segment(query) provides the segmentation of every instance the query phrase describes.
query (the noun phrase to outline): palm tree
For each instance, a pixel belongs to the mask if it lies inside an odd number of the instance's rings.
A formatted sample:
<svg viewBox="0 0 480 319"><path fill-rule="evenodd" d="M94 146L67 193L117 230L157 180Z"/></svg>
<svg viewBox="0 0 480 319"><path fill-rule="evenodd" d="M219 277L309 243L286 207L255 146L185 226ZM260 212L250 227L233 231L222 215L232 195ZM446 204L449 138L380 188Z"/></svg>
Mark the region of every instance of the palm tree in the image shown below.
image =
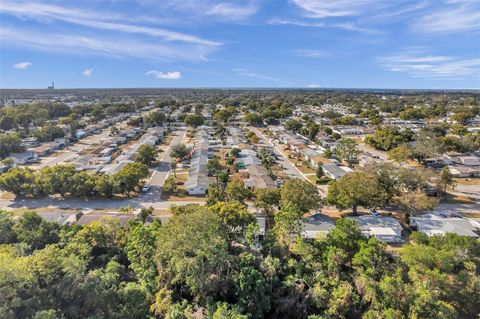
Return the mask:
<svg viewBox="0 0 480 319"><path fill-rule="evenodd" d="M173 159L170 163L171 164L169 166L171 170L173 170L174 176L176 179L176 172L177 164L176 160Z"/></svg>

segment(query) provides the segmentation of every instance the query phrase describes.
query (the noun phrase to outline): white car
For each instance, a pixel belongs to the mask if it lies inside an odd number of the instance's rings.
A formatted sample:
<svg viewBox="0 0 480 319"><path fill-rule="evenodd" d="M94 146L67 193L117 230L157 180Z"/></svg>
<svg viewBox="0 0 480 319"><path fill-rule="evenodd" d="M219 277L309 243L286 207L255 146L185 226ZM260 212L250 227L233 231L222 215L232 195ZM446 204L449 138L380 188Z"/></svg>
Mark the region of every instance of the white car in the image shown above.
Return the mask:
<svg viewBox="0 0 480 319"><path fill-rule="evenodd" d="M150 185L146 185L142 188L142 192L145 193L147 193L150 189L151 186Z"/></svg>

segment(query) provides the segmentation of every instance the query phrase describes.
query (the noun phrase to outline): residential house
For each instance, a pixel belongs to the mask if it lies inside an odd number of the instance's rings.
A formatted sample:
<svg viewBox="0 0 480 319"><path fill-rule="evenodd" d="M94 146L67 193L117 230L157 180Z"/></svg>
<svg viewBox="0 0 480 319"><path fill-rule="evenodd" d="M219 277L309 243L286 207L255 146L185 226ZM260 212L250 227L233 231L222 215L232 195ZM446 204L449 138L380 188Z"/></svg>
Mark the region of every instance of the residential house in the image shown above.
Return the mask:
<svg viewBox="0 0 480 319"><path fill-rule="evenodd" d="M361 215L363 216L351 217L346 217L355 221L359 226L362 233L368 238L373 237L377 238L380 242L389 243L399 243L404 242L402 235L403 229L399 222L395 218L391 217L368 215Z"/></svg>
<svg viewBox="0 0 480 319"><path fill-rule="evenodd" d="M477 222L451 214L450 215L444 214L425 214L420 216L410 218L410 224L413 229L424 233L429 236L440 235L444 235L448 233L453 233L462 236L475 237L479 237L480 233L480 224Z"/></svg>
<svg viewBox="0 0 480 319"><path fill-rule="evenodd" d="M205 195L210 184L213 183L208 177L207 165L209 153L208 151L209 145L208 135L204 130L197 132L197 140L195 148L192 153L192 157L190 165L189 177L185 185L189 195Z"/></svg>
<svg viewBox="0 0 480 319"><path fill-rule="evenodd" d="M302 236L306 238L317 238L320 236L326 236L335 226L333 219L325 215L321 214L314 214L306 219L303 232L302 231Z"/></svg>
<svg viewBox="0 0 480 319"><path fill-rule="evenodd" d="M326 164L322 166L323 172L325 175L331 179L339 179L349 173L353 172L353 170L348 167L343 166L339 166L335 164Z"/></svg>
<svg viewBox="0 0 480 319"><path fill-rule="evenodd" d="M16 164L25 165L23 164L38 162L38 155L35 153L31 151L26 151L24 152L11 154L10 157Z"/></svg>

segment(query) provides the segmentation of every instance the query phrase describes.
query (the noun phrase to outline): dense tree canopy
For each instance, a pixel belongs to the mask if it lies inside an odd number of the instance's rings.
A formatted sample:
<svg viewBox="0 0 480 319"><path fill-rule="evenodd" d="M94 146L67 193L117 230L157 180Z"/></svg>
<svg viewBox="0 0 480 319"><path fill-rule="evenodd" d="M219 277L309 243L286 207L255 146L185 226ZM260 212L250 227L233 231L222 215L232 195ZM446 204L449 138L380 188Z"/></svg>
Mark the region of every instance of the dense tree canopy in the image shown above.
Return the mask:
<svg viewBox="0 0 480 319"><path fill-rule="evenodd" d="M412 244L406 244L395 258L375 239L366 239L353 219L339 219L335 228L325 237L314 239L302 239L303 213L292 203L285 204L275 217L276 225L261 243L249 234L258 233L252 216L239 202L219 202L209 207L196 205L172 207L172 216L165 226L156 220L151 223L132 221L122 229L117 220L107 219L82 226L62 226L45 220L31 211L18 218L0 210L0 288L0 317L5 318L187 318L346 318L476 318L479 312L480 283L478 275L480 248L478 240L452 235L428 237L415 232L411 237ZM252 250L252 238L259 249Z"/></svg>

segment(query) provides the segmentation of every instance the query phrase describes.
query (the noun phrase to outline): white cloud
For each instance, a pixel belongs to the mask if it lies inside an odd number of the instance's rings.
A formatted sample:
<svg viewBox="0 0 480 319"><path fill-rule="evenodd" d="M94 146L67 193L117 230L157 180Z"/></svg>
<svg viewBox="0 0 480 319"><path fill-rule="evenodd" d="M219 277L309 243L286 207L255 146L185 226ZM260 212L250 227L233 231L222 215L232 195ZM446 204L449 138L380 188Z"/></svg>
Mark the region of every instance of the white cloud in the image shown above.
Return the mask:
<svg viewBox="0 0 480 319"><path fill-rule="evenodd" d="M413 23L413 30L429 33L454 33L476 31L480 31L480 2L466 1L450 1L449 4L456 4L459 6L446 6L425 15Z"/></svg>
<svg viewBox="0 0 480 319"><path fill-rule="evenodd" d="M303 50L296 50L294 51L297 55L302 57L319 58L323 58L329 55L328 54L328 53L324 51L320 50L315 50L305 49Z"/></svg>
<svg viewBox="0 0 480 319"><path fill-rule="evenodd" d="M203 39L190 35L160 28L156 28L124 23L125 18L120 16L115 17L108 14L100 15L95 12L75 9L71 9L58 6L35 3L10 3L3 0L0 4L0 12L19 16L25 18L31 18L46 22L58 20L97 29L108 30L126 33L132 33L143 34L162 38L168 41L176 41L213 46L219 45L219 43ZM118 20L116 22L110 22L105 20L110 19Z"/></svg>
<svg viewBox="0 0 480 319"><path fill-rule="evenodd" d="M314 18L341 17L358 15L370 9L372 5L378 5L383 1L375 0L337 0L333 1L319 0L293 0L295 4L303 10L307 17Z"/></svg>
<svg viewBox="0 0 480 319"><path fill-rule="evenodd" d="M308 87L309 88L320 88L320 85L315 83L311 83L313 84L309 84Z"/></svg>
<svg viewBox="0 0 480 319"><path fill-rule="evenodd" d="M349 31L370 34L380 34L381 32L366 27L362 27L352 22L335 23L315 22L299 20L284 19L275 18L266 22L272 25L291 25L303 27L322 28L332 28L341 29Z"/></svg>
<svg viewBox="0 0 480 319"><path fill-rule="evenodd" d="M270 20L266 23L273 25L292 25L306 27L326 27L326 23L320 22L310 22L299 20L283 19L277 18L275 18Z"/></svg>
<svg viewBox="0 0 480 319"><path fill-rule="evenodd" d="M448 56L442 56L428 55L420 50L410 50L395 55L384 57L378 59L381 65L387 70L394 72L404 72L414 77L453 79L460 79L480 73L480 58L464 58Z"/></svg>
<svg viewBox="0 0 480 319"><path fill-rule="evenodd" d="M192 46L187 44L179 45L175 45L171 43L158 43L141 40L133 40L129 38L119 38L115 39L105 36L92 36L49 33L47 38L44 33L34 32L28 30L3 27L1 32L2 36L2 42L33 48L42 51L61 53L88 55L99 55L118 58L125 57L135 57L160 61L181 60L199 61L206 60L206 55L215 49L209 46L197 45Z"/></svg>
<svg viewBox="0 0 480 319"><path fill-rule="evenodd" d="M117 57L127 56L160 60L193 60L197 61L206 60L206 55L221 46L220 42L212 41L193 35L155 27L128 23L129 18L112 12L97 12L40 3L17 2L13 3L6 0L0 2L0 13L17 17L23 20L33 20L44 25L43 28L27 23L22 23L12 28L6 24L2 25L2 41L14 45L26 46L44 51L77 53L84 54L99 54ZM68 33L55 27L60 23L73 24L81 28L68 28Z"/></svg>
<svg viewBox="0 0 480 319"><path fill-rule="evenodd" d="M89 77L93 74L93 70L92 68L89 68L85 69L82 73L84 76Z"/></svg>
<svg viewBox="0 0 480 319"><path fill-rule="evenodd" d="M14 68L19 69L26 69L33 65L32 64L31 62L19 62L21 63L17 63L13 65Z"/></svg>
<svg viewBox="0 0 480 319"><path fill-rule="evenodd" d="M209 10L207 11L207 15L211 15L232 20L243 20L249 17L257 12L258 7L251 4L247 6L241 6L236 4L230 3L226 3L222 2L214 6Z"/></svg>
<svg viewBox="0 0 480 319"><path fill-rule="evenodd" d="M172 79L174 80L179 79L181 78L181 74L179 71L167 72L161 72L156 70L152 70L145 73L145 75L149 76L153 76L160 79Z"/></svg>
<svg viewBox="0 0 480 319"><path fill-rule="evenodd" d="M258 1L254 0L231 1L205 0L164 0L160 1L155 1L155 6L165 12L166 11L184 21L187 20L191 21L198 20L204 23L209 23L217 20L230 22L235 21L242 21L247 19L256 13L259 8Z"/></svg>

